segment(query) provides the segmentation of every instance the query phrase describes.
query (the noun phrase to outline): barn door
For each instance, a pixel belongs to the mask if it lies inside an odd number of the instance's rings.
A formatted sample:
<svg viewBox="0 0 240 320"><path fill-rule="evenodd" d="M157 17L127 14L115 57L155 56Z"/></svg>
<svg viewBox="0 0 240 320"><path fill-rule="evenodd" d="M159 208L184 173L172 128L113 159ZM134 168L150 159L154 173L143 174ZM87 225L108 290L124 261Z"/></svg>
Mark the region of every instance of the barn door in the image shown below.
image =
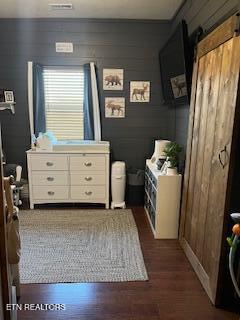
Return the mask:
<svg viewBox="0 0 240 320"><path fill-rule="evenodd" d="M208 42L204 41L204 47L200 42L198 50L198 56L194 68L193 82L187 155L186 170L184 178L184 185L181 215L180 240L183 247L199 278L213 303L216 302L217 289L224 220L226 205L226 197L229 178L229 166L232 149L232 143L238 86L240 65L239 53L240 49L240 37L229 38L222 37L223 41L217 41L214 47L212 47L216 38L216 32L208 36ZM209 50L205 49L209 43ZM221 39L221 30L219 37Z"/></svg>

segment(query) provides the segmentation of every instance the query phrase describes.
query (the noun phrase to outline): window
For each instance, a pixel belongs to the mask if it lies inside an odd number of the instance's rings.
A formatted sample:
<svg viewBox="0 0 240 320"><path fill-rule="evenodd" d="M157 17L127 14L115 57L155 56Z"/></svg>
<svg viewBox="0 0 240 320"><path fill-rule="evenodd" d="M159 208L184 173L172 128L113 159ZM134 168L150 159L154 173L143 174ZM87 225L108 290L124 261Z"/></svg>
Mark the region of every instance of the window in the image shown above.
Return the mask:
<svg viewBox="0 0 240 320"><path fill-rule="evenodd" d="M82 67L72 68L50 67L44 67L43 73L44 85L45 103L46 125L46 130L52 132L58 140L77 140L84 139L83 105L84 91L84 73Z"/></svg>

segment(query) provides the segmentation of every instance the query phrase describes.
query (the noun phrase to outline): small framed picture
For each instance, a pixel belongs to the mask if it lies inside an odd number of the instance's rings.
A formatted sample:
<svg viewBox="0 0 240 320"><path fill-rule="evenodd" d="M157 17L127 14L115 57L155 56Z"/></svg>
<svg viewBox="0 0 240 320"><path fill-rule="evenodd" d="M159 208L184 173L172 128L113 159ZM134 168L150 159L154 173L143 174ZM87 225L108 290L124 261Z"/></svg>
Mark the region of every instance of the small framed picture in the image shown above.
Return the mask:
<svg viewBox="0 0 240 320"><path fill-rule="evenodd" d="M123 76L124 70L122 69L103 69L103 90L123 90Z"/></svg>
<svg viewBox="0 0 240 320"><path fill-rule="evenodd" d="M13 91L4 91L5 102L11 103L14 102L14 95Z"/></svg>
<svg viewBox="0 0 240 320"><path fill-rule="evenodd" d="M105 100L105 117L108 118L125 118L125 98L123 97L106 97Z"/></svg>
<svg viewBox="0 0 240 320"><path fill-rule="evenodd" d="M173 94L175 99L179 98L180 97L187 96L187 87L186 78L185 74L182 74L175 77L171 78L170 78Z"/></svg>
<svg viewBox="0 0 240 320"><path fill-rule="evenodd" d="M130 84L130 102L136 102L143 103L150 102L150 81L131 81Z"/></svg>

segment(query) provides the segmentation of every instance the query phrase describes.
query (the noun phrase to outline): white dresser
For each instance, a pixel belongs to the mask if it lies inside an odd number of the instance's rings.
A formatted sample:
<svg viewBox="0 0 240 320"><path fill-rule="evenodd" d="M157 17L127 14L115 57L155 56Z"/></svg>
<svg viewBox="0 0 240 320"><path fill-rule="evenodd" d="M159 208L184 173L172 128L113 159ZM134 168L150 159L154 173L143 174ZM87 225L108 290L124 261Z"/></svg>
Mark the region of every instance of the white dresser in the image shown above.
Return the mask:
<svg viewBox="0 0 240 320"><path fill-rule="evenodd" d="M151 228L156 239L178 239L179 217L180 204L181 190L181 180L182 178L180 174L174 175L161 175L159 170L156 169L153 165L150 160L146 160L145 181L145 194L144 205L145 209Z"/></svg>
<svg viewBox="0 0 240 320"><path fill-rule="evenodd" d="M78 146L54 146L53 151L41 151L31 150L27 151L29 190L30 208L33 209L35 204L52 203L97 203L104 204L107 209L109 208L109 143L98 145L93 144Z"/></svg>

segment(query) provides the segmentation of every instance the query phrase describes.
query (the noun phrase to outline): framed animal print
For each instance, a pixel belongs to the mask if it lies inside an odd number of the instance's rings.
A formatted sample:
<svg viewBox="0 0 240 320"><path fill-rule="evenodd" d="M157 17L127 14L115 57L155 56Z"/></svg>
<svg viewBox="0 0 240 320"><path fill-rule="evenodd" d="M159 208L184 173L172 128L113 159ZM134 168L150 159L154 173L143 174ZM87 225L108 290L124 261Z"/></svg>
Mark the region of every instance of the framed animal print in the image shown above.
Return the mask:
<svg viewBox="0 0 240 320"><path fill-rule="evenodd" d="M180 74L182 75L179 75L170 79L173 93L175 99L185 96L187 96L187 87L186 78L185 74Z"/></svg>
<svg viewBox="0 0 240 320"><path fill-rule="evenodd" d="M106 97L105 100L105 117L108 118L125 118L125 98L123 97Z"/></svg>
<svg viewBox="0 0 240 320"><path fill-rule="evenodd" d="M145 103L150 101L150 82L148 81L131 81L130 84L130 102L138 102Z"/></svg>
<svg viewBox="0 0 240 320"><path fill-rule="evenodd" d="M103 90L123 90L123 76L124 70L122 69L103 69Z"/></svg>

